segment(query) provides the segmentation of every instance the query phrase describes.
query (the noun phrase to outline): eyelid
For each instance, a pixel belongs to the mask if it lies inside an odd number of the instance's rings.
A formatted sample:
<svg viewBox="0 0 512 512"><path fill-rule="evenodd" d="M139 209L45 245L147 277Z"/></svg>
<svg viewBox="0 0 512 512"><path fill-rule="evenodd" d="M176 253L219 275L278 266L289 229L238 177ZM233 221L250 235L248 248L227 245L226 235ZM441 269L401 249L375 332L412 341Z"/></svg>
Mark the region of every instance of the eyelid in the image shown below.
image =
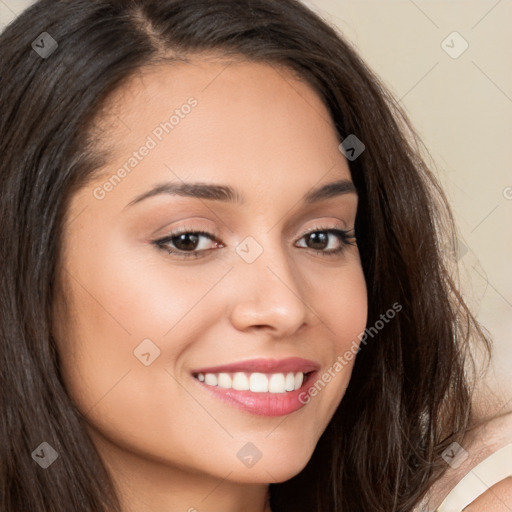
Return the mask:
<svg viewBox="0 0 512 512"><path fill-rule="evenodd" d="M171 240L174 238L186 233L191 233L206 237L219 245L223 245L220 239L220 235L217 229L210 229L192 228L185 226L183 226L170 231L168 235L166 235L156 240L156 242L166 242Z"/></svg>
<svg viewBox="0 0 512 512"><path fill-rule="evenodd" d="M194 233L201 234L204 236L213 238L219 241L221 234L215 227L207 228L195 227L187 225L183 225L174 229L171 229L168 234L160 237L157 241L166 240L180 235L184 233ZM350 234L354 229L348 229L344 226L334 225L326 225L328 221L317 221L316 225L301 232L299 239L309 234L319 231L339 230Z"/></svg>
<svg viewBox="0 0 512 512"><path fill-rule="evenodd" d="M326 231L337 230L347 232L352 231L343 226L335 225L326 225L329 223L326 221L320 221L311 228L306 229L308 230L303 231L300 237L302 237L308 234L319 231Z"/></svg>

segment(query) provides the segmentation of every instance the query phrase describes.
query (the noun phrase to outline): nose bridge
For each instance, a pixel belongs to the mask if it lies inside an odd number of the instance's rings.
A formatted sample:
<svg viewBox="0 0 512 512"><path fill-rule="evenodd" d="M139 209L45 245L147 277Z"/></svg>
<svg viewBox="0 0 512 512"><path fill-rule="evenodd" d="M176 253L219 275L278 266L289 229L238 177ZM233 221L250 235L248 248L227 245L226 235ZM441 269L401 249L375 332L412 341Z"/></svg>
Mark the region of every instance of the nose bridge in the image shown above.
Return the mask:
<svg viewBox="0 0 512 512"><path fill-rule="evenodd" d="M273 287L274 281L281 282L282 286L292 290L296 295L300 295L299 283L297 281L298 277L294 274L287 251L280 239L276 239L276 235L272 232L263 233L263 231L255 236L249 235L235 248L240 260L236 263L242 273L254 274L254 276L247 276L250 280L254 277L256 282L265 281ZM273 283L268 283L269 278Z"/></svg>
<svg viewBox="0 0 512 512"><path fill-rule="evenodd" d="M248 236L238 244L235 250L237 254L235 276L237 291L237 303L234 309L233 319L235 323L243 324L247 326L251 323L262 325L266 324L279 330L292 332L299 327L305 321L307 308L302 292L299 273L295 272L286 249L280 240L276 240L275 233L261 231L258 235Z"/></svg>

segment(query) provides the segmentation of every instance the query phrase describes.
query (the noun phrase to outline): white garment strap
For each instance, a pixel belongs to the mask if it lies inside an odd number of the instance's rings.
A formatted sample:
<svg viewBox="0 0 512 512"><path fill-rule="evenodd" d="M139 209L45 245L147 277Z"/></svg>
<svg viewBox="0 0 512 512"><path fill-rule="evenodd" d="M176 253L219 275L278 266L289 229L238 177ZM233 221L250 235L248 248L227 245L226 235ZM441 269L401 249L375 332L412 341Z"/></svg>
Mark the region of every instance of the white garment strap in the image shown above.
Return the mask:
<svg viewBox="0 0 512 512"><path fill-rule="evenodd" d="M512 443L510 443L490 455L470 471L451 491L436 511L437 512L460 512L478 497L495 484L512 475Z"/></svg>

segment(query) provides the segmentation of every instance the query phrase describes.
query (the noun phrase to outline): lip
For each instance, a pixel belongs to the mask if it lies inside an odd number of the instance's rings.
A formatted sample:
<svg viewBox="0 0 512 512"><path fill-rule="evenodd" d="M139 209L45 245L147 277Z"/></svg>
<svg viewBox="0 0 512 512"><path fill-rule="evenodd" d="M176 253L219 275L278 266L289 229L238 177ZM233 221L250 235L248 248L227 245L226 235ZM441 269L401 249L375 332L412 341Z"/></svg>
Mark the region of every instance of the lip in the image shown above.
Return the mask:
<svg viewBox="0 0 512 512"><path fill-rule="evenodd" d="M309 390L311 383L315 381L320 372L315 370L305 375L302 386L298 390L282 393L260 393L248 391L241 391L213 386L208 385L193 377L193 381L212 396L233 407L255 415L272 417L288 415L302 408L309 403L311 399L309 395Z"/></svg>
<svg viewBox="0 0 512 512"><path fill-rule="evenodd" d="M195 369L191 372L194 381L203 389L218 399L229 405L253 414L263 416L283 416L299 410L309 402L309 387L319 373L320 364L314 361L296 357L290 357L278 360L265 358L259 358L211 367L206 367ZM217 373L234 373L237 372L256 372L268 374L273 373L303 372L304 380L301 387L297 390L281 393L260 393L247 390L242 391L222 388L218 386L211 386L197 379L197 374Z"/></svg>
<svg viewBox="0 0 512 512"><path fill-rule="evenodd" d="M320 370L320 365L314 361L309 360L297 357L291 357L278 360L274 359L260 358L237 362L219 366L195 369L191 372L194 374L203 373L219 373L242 372L277 373L292 372L299 372L308 373Z"/></svg>

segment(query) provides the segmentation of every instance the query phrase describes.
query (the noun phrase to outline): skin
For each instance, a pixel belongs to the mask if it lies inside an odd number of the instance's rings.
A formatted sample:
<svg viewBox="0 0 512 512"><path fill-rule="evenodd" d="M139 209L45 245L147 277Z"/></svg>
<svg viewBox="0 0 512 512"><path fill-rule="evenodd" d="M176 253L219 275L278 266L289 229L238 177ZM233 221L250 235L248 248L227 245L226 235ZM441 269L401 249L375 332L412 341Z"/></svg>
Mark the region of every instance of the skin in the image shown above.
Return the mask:
<svg viewBox="0 0 512 512"><path fill-rule="evenodd" d="M464 512L510 512L512 509L512 477L505 478L491 487L464 509Z"/></svg>
<svg viewBox="0 0 512 512"><path fill-rule="evenodd" d="M269 483L286 481L303 469L346 391L354 358L305 407L286 416L264 417L239 410L209 395L191 375L193 369L262 357L279 359L296 356L317 361L325 371L355 342L366 327L367 293L357 245L348 245L341 254L330 256L316 253L305 233L319 227L350 229L354 226L358 197L352 192L306 206L300 198L313 188L343 178L351 180L348 163L338 148L339 140L327 110L316 92L285 69L265 64L197 56L189 63L161 65L138 73L113 96L101 119L104 140L113 142L112 157L100 176L72 197L62 238L61 287L54 307L56 339L65 383L74 402L86 417L89 434L117 484L125 512L203 511L214 512L263 512ZM156 127L192 96L199 104L102 200L93 194L143 143ZM127 207L129 202L156 184L184 180L227 184L241 191L246 205L163 194ZM186 259L174 256L150 243L183 226L215 232L223 247L201 237L201 248L208 249L203 257ZM264 250L255 261L249 264L233 249L251 235ZM147 337L160 349L160 355L147 367L134 356L134 350ZM248 469L235 455L249 441L263 454L260 460ZM340 238L330 234L324 251L341 246Z"/></svg>

